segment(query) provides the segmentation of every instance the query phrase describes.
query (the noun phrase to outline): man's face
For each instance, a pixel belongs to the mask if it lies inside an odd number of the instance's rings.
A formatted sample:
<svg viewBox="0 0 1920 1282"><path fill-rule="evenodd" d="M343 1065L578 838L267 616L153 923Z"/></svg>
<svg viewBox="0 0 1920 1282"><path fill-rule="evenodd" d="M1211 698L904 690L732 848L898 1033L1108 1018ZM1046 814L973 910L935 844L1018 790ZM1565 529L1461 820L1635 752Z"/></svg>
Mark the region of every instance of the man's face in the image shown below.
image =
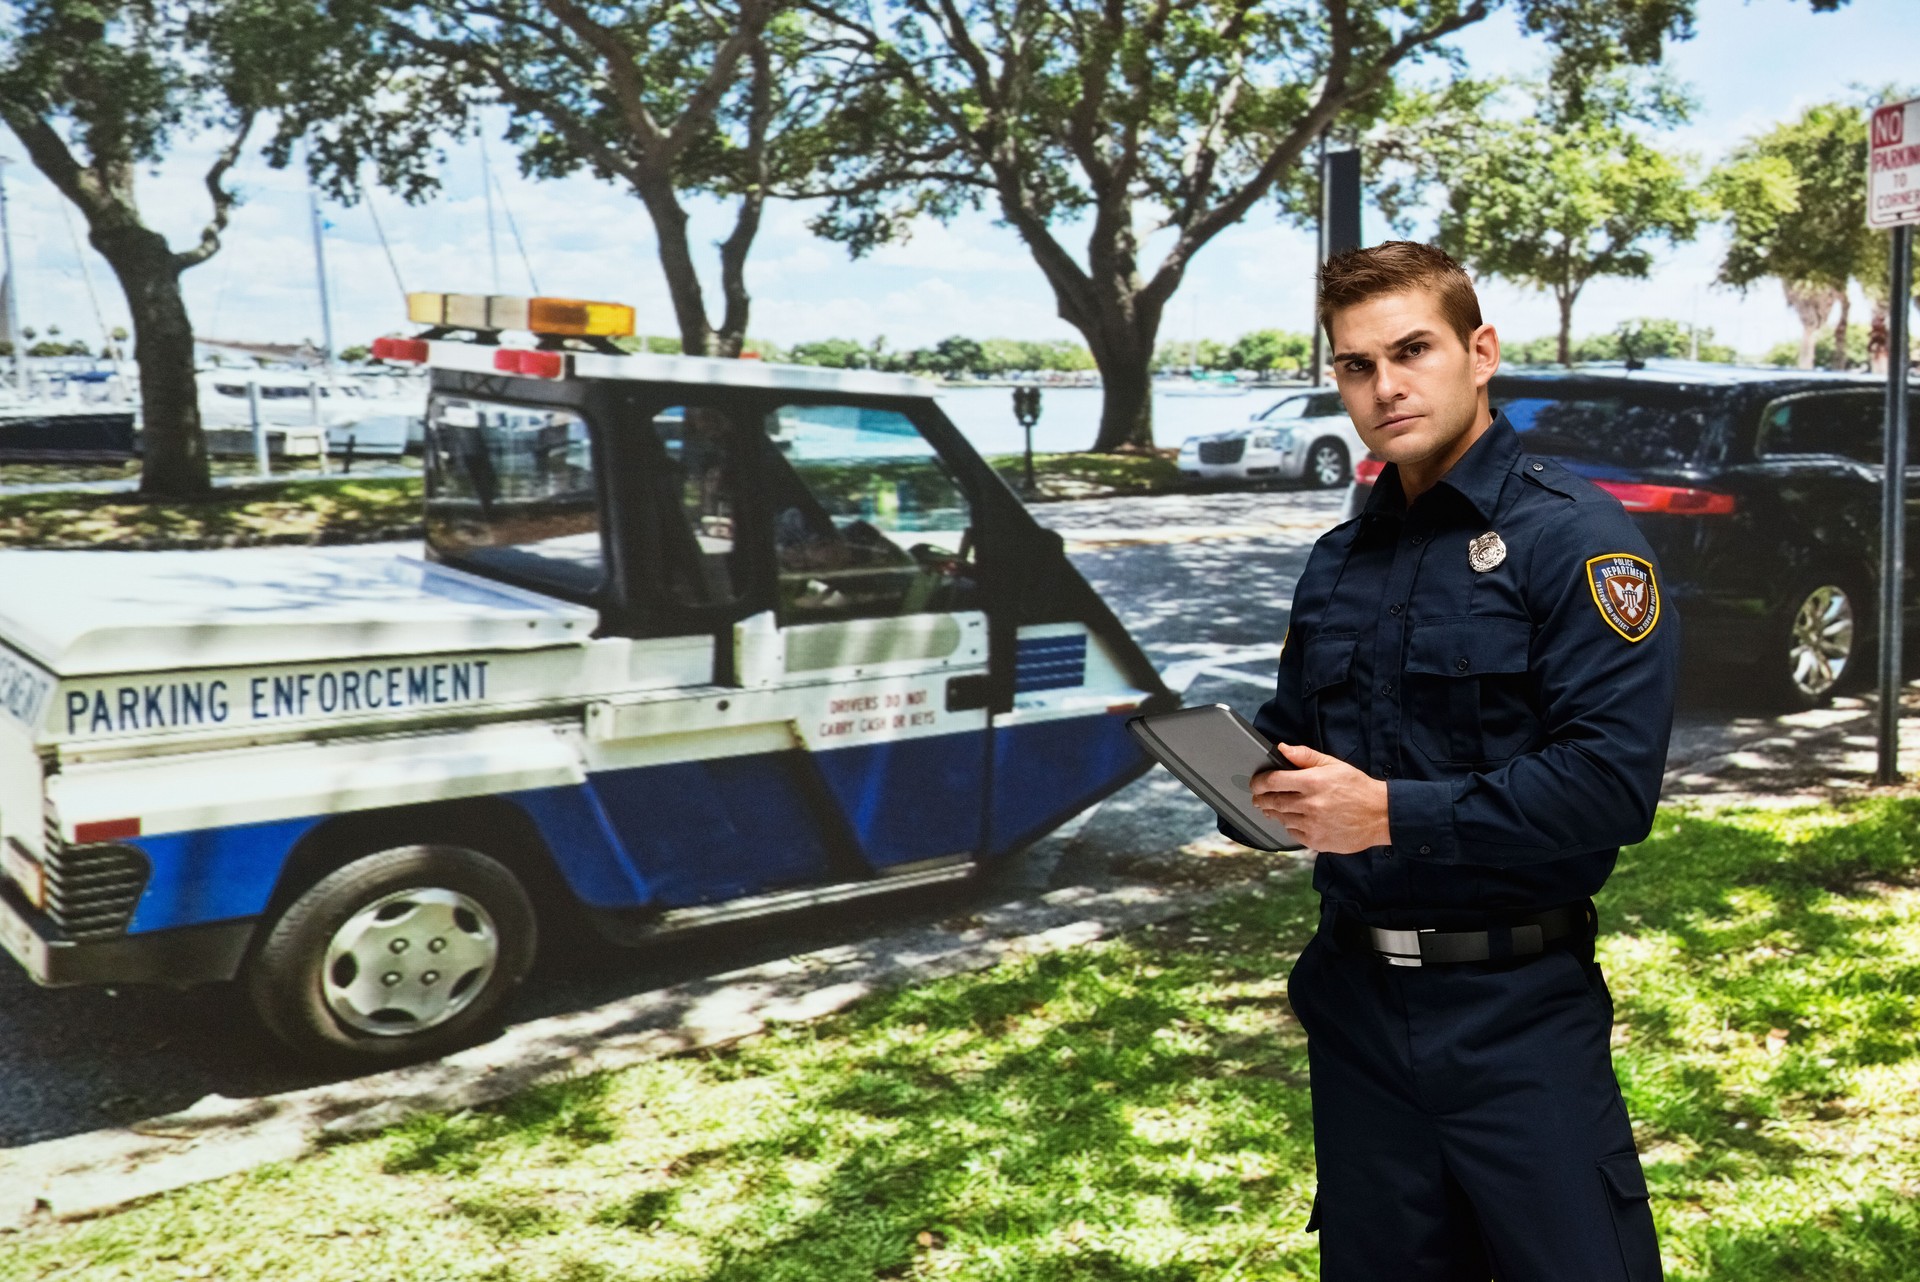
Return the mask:
<svg viewBox="0 0 1920 1282"><path fill-rule="evenodd" d="M1491 326L1482 325L1464 345L1444 316L1437 295L1423 288L1370 298L1335 312L1330 324L1335 379L1346 408L1363 442L1379 458L1403 465L1443 456L1477 423L1481 392L1498 367L1498 340Z"/></svg>

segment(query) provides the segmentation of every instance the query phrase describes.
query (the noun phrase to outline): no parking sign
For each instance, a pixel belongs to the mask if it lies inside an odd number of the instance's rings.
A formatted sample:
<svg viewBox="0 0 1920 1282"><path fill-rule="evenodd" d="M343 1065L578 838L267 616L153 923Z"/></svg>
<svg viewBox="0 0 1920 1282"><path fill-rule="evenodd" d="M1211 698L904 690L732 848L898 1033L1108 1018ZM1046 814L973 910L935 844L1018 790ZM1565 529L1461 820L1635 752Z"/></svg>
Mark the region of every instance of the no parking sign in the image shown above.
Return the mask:
<svg viewBox="0 0 1920 1282"><path fill-rule="evenodd" d="M1920 98L1876 108L1871 115L1868 178L1868 225L1873 228L1892 228L1903 224L1920 223Z"/></svg>

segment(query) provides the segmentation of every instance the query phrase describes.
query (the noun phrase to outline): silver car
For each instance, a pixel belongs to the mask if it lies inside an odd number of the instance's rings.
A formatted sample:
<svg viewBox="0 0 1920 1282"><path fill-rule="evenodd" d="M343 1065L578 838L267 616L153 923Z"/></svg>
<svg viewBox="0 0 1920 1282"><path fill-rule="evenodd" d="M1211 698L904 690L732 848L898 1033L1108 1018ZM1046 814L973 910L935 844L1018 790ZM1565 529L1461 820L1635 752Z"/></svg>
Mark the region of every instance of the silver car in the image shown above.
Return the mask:
<svg viewBox="0 0 1920 1282"><path fill-rule="evenodd" d="M1183 474L1200 480L1302 480L1316 488L1338 488L1351 480L1353 461L1364 456L1365 448L1354 429L1337 392L1329 390L1308 390L1288 395L1237 428L1188 438L1182 445L1177 463Z"/></svg>

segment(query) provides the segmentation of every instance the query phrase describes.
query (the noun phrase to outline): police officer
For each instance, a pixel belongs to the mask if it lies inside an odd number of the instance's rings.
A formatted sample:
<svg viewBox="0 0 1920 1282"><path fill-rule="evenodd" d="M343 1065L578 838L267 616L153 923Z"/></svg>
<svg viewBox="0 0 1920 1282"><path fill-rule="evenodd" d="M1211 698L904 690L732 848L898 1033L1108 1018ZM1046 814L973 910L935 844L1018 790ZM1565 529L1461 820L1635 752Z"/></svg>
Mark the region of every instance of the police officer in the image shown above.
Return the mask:
<svg viewBox="0 0 1920 1282"><path fill-rule="evenodd" d="M1500 346L1462 269L1433 247L1394 241L1332 258L1322 270L1319 307L1344 405L1371 452L1388 461L1362 514L1321 537L1298 584L1275 693L1255 722L1295 767L1254 776L1253 801L1316 851L1322 922L1289 978L1289 996L1309 1041L1318 1184L1311 1226L1320 1232L1322 1278L1356 1282L1648 1282L1662 1274L1646 1187L1609 1055L1611 999L1593 955L1593 903L1622 847L1650 831L1671 728L1677 634L1650 549L1615 499L1548 459L1535 457L1487 397Z"/></svg>

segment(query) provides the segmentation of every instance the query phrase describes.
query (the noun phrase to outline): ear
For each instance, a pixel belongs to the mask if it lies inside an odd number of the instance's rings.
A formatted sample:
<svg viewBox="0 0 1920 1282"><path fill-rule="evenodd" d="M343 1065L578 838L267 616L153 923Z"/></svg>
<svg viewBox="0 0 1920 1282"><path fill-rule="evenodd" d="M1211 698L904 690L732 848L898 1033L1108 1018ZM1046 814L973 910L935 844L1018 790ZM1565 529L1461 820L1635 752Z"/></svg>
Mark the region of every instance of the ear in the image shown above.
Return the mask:
<svg viewBox="0 0 1920 1282"><path fill-rule="evenodd" d="M1484 388L1497 371L1500 363L1500 345L1496 329L1490 324L1482 324L1472 333L1468 344L1476 388Z"/></svg>

